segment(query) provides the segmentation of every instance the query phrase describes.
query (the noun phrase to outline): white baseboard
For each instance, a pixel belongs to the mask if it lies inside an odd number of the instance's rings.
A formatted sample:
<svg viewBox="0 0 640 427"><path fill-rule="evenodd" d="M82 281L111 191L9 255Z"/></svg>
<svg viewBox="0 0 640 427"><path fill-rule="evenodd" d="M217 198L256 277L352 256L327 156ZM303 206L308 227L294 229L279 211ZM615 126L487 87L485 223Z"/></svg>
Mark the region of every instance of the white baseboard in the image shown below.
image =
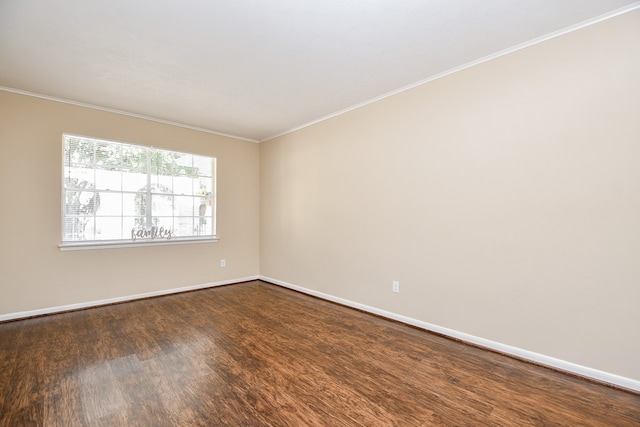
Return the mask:
<svg viewBox="0 0 640 427"><path fill-rule="evenodd" d="M541 354L478 337L451 329L432 324L394 313L309 289L265 276L258 276L261 280L323 299L404 323L423 329L434 332L492 350L507 354L539 364L624 388L640 392L640 381L583 366Z"/></svg>
<svg viewBox="0 0 640 427"><path fill-rule="evenodd" d="M241 278L215 282L178 288L150 292L107 299L61 306L47 308L6 314L0 314L0 322L50 314L99 306L123 302L152 297L165 295L189 291L220 286L254 280L258 280L260 276L251 276L249 277Z"/></svg>

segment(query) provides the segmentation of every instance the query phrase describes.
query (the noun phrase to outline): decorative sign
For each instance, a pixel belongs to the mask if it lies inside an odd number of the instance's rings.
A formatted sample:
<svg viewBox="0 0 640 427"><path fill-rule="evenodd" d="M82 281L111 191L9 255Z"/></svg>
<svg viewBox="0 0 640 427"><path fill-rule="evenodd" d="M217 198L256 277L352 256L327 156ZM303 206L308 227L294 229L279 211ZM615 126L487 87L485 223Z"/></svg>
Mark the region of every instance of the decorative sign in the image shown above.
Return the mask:
<svg viewBox="0 0 640 427"><path fill-rule="evenodd" d="M139 229L133 228L131 231L131 237L133 241L140 239L155 239L157 238L169 240L173 237L172 232L174 231L159 227L154 226L149 229Z"/></svg>

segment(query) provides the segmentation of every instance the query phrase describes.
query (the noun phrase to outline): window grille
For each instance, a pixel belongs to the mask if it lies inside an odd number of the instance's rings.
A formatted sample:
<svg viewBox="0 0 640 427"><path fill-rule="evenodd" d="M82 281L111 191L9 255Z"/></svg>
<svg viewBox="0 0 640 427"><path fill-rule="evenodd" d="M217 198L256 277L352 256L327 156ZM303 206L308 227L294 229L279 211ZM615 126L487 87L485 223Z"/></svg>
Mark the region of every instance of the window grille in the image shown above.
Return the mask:
<svg viewBox="0 0 640 427"><path fill-rule="evenodd" d="M210 239L216 239L215 208L216 204L215 189L216 158L144 146L64 134L62 244L101 243L130 243Z"/></svg>

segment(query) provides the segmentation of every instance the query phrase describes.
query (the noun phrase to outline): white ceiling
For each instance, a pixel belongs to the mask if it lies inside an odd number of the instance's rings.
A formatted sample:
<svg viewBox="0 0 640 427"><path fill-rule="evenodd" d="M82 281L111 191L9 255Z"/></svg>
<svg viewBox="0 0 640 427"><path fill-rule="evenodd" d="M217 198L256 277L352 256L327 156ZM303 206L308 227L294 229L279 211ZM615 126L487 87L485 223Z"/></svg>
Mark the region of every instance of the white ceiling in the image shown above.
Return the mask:
<svg viewBox="0 0 640 427"><path fill-rule="evenodd" d="M538 39L613 14L639 7L639 1L615 0L225 0L0 0L0 87L129 113L256 141L264 140L453 70Z"/></svg>

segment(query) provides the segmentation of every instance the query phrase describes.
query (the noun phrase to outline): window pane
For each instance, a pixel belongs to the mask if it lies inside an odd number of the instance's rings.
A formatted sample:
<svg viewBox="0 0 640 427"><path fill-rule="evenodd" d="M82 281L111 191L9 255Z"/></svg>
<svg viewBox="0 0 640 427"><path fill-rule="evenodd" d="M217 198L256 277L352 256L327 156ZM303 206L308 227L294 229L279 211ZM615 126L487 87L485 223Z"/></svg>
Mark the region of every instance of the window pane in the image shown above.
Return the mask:
<svg viewBox="0 0 640 427"><path fill-rule="evenodd" d="M85 216L89 215L93 216L99 207L100 205L100 194L91 190L65 190L65 200L64 213L71 215L81 215Z"/></svg>
<svg viewBox="0 0 640 427"><path fill-rule="evenodd" d="M63 241L69 241L76 240L78 226L77 228L77 217L69 215L65 215L63 219Z"/></svg>
<svg viewBox="0 0 640 427"><path fill-rule="evenodd" d="M193 236L195 235L194 230L195 232L194 221L193 217L174 217L174 236L178 237Z"/></svg>
<svg viewBox="0 0 640 427"><path fill-rule="evenodd" d="M201 217L198 231L198 235L204 235L204 236L213 234L212 233L212 222L210 218L206 218L202 219Z"/></svg>
<svg viewBox="0 0 640 427"><path fill-rule="evenodd" d="M210 214L211 214L210 208L203 204L200 207L200 215L195 219L196 223L196 231L197 235L205 235L210 234L211 230L212 222Z"/></svg>
<svg viewBox="0 0 640 427"><path fill-rule="evenodd" d="M121 170L122 144L104 141L98 141L96 144L96 168L104 170L119 171Z"/></svg>
<svg viewBox="0 0 640 427"><path fill-rule="evenodd" d="M196 195L201 196L211 196L212 192L212 182L211 178L202 178L202 177L195 181L195 185L197 186L198 190Z"/></svg>
<svg viewBox="0 0 640 427"><path fill-rule="evenodd" d="M79 215L80 213L79 209L81 205L77 202L79 195L79 191L71 190L66 190L64 194L65 194L64 198L65 202L64 209L64 215Z"/></svg>
<svg viewBox="0 0 640 427"><path fill-rule="evenodd" d="M122 221L121 217L96 217L96 239L101 240L118 240L123 238Z"/></svg>
<svg viewBox="0 0 640 427"><path fill-rule="evenodd" d="M194 197L188 196L174 196L174 216L193 216L195 211L194 210Z"/></svg>
<svg viewBox="0 0 640 427"><path fill-rule="evenodd" d="M147 173L131 172L123 172L122 177L122 187L123 191L146 191L147 179Z"/></svg>
<svg viewBox="0 0 640 427"><path fill-rule="evenodd" d="M193 166L193 155L184 153L175 153L180 155L175 159L176 165L174 174L180 176L196 176L197 174Z"/></svg>
<svg viewBox="0 0 640 427"><path fill-rule="evenodd" d="M100 192L102 193L97 193L99 200L98 208L96 212L96 216L118 216L118 217L122 215L122 193L116 192Z"/></svg>
<svg viewBox="0 0 640 427"><path fill-rule="evenodd" d="M195 175L207 177L212 177L212 162L211 158L207 157L193 155L193 160L196 171Z"/></svg>
<svg viewBox="0 0 640 427"><path fill-rule="evenodd" d="M124 216L131 216L144 215L144 210L141 205L142 199L134 193L122 193L122 211Z"/></svg>
<svg viewBox="0 0 640 427"><path fill-rule="evenodd" d="M153 215L164 216L173 216L173 196L167 195L162 195L156 194L152 196L152 211Z"/></svg>
<svg viewBox="0 0 640 427"><path fill-rule="evenodd" d="M94 186L94 169L89 167L80 165L81 166L77 166L65 167L64 174L65 179L64 184L65 188L85 188Z"/></svg>
<svg viewBox="0 0 640 427"><path fill-rule="evenodd" d="M131 236L132 230L138 229L137 221L140 218L128 217L122 217L123 239L130 239L133 237Z"/></svg>
<svg viewBox="0 0 640 427"><path fill-rule="evenodd" d="M94 231L94 217L87 215L81 215L79 216L66 216L64 224L64 235L69 237L67 240L79 241L90 240L94 240L95 236Z"/></svg>
<svg viewBox="0 0 640 427"><path fill-rule="evenodd" d="M63 235L67 238L64 240L80 241L93 239L93 216L79 215L69 215L64 218L63 229Z"/></svg>
<svg viewBox="0 0 640 427"><path fill-rule="evenodd" d="M95 174L95 188L101 190L107 190L120 191L122 188L122 173L119 171L115 171L96 169Z"/></svg>
<svg viewBox="0 0 640 427"><path fill-rule="evenodd" d="M179 195L194 195L194 179L190 177L174 177L174 188L173 193Z"/></svg>
<svg viewBox="0 0 640 427"><path fill-rule="evenodd" d="M94 144L93 140L79 137L69 137L66 139L65 150L65 166L81 164L93 165L94 161Z"/></svg>
<svg viewBox="0 0 640 427"><path fill-rule="evenodd" d="M152 173L151 178L152 192L157 193L164 193L169 194L173 192L173 177L166 175L153 175Z"/></svg>
<svg viewBox="0 0 640 427"><path fill-rule="evenodd" d="M179 154L171 151L157 149L152 152L151 157L151 173L157 175L172 176L174 173L177 166L176 159Z"/></svg>
<svg viewBox="0 0 640 427"><path fill-rule="evenodd" d="M122 144L121 163L120 169L124 171L144 174L146 177L147 169L147 155L148 149L144 147Z"/></svg>

